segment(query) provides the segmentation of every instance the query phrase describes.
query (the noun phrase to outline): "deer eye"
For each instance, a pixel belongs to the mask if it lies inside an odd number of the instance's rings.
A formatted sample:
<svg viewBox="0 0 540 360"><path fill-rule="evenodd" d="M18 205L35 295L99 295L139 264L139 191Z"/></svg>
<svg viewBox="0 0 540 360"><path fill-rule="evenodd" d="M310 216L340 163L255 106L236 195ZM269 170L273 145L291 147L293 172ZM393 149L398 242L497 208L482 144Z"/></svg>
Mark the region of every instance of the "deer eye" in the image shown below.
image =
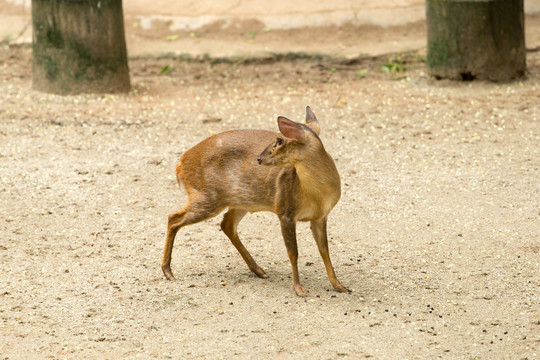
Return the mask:
<svg viewBox="0 0 540 360"><path fill-rule="evenodd" d="M283 139L279 137L277 138L276 139L276 146L279 146L283 144Z"/></svg>

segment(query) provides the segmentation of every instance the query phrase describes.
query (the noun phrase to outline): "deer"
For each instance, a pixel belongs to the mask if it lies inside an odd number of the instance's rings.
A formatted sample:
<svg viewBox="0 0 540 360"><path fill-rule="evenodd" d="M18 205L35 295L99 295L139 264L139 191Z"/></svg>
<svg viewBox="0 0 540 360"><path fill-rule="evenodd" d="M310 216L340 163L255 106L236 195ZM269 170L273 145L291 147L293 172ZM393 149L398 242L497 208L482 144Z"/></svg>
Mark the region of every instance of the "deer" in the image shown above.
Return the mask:
<svg viewBox="0 0 540 360"><path fill-rule="evenodd" d="M305 124L295 122L283 116L277 118L279 133L266 130L230 130L207 138L184 153L176 168L176 176L179 186L183 185L188 197L187 204L180 210L169 215L163 256L161 266L163 273L168 280L175 280L171 268L171 257L176 234L182 227L200 222L216 216L226 209L221 225L222 230L243 258L250 270L260 278L267 278L267 274L254 260L239 238L237 228L243 217L249 212L270 211L278 216L282 234L292 270L292 283L295 293L303 298L308 293L300 282L298 268L298 254L296 232L296 223L309 221L312 233L323 261L331 285L337 292L350 292L337 278L329 254L327 230L327 217L342 195L340 177L333 159L326 151L320 138L320 125L311 108L307 105Z"/></svg>

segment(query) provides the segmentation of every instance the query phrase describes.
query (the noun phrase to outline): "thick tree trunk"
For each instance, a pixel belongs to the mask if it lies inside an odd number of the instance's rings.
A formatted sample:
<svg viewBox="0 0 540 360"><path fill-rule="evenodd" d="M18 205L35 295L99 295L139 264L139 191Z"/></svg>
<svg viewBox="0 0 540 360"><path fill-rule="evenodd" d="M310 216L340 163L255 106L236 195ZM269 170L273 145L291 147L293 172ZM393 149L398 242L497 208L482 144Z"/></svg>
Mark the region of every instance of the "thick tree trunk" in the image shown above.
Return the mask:
<svg viewBox="0 0 540 360"><path fill-rule="evenodd" d="M33 87L37 90L62 94L73 94L85 92L103 93L129 92L130 88L129 73L123 21L122 0L32 0L33 35Z"/></svg>
<svg viewBox="0 0 540 360"><path fill-rule="evenodd" d="M426 0L426 13L428 44L427 64L432 75L438 78L444 78L466 80L480 79L496 81L509 81L524 76L526 69L526 54L524 34L524 17L523 0Z"/></svg>

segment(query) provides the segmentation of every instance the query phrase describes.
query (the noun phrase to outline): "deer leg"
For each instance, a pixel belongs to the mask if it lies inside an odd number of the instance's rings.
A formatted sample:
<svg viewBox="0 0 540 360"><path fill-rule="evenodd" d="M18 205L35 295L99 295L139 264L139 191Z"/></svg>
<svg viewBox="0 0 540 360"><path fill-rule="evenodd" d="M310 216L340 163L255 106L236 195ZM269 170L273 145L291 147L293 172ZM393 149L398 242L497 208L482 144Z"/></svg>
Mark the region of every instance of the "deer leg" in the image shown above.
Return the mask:
<svg viewBox="0 0 540 360"><path fill-rule="evenodd" d="M170 265L173 246L176 234L182 227L199 222L217 215L223 208L201 201L197 202L189 202L183 209L168 216L168 224L165 244L161 267L166 278L170 280L174 280Z"/></svg>
<svg viewBox="0 0 540 360"><path fill-rule="evenodd" d="M184 220L186 213L185 208L177 212L173 213L168 216L168 224L165 244L163 257L161 267L164 274L166 278L170 280L175 280L170 267L172 251L174 243L175 237L178 231L183 225Z"/></svg>
<svg viewBox="0 0 540 360"><path fill-rule="evenodd" d="M305 289L300 283L299 279L298 264L298 253L296 235L296 224L294 220L284 217L280 217L280 222L282 234L290 261L292 270L292 277L293 287L297 295L303 297L307 295L307 291Z"/></svg>
<svg viewBox="0 0 540 360"><path fill-rule="evenodd" d="M251 271L261 278L266 278L267 276L263 269L259 266L257 264L248 251L244 246L238 236L237 227L240 222L247 212L246 210L238 209L231 209L225 213L223 220L221 223L221 228L241 255Z"/></svg>
<svg viewBox="0 0 540 360"><path fill-rule="evenodd" d="M327 236L327 218L322 218L322 219L311 221L311 229L319 250L321 256L323 260L327 273L329 279L332 285L336 291L341 292L348 292L349 290L340 283L336 276L330 259Z"/></svg>

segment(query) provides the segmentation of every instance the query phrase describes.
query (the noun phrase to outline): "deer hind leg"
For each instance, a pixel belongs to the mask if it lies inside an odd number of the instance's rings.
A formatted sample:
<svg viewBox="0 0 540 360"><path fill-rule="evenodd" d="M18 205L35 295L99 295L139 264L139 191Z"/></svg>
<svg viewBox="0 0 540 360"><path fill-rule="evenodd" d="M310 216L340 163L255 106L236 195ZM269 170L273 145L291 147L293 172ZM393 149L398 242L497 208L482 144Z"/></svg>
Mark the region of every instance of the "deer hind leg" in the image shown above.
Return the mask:
<svg viewBox="0 0 540 360"><path fill-rule="evenodd" d="M246 210L238 209L229 209L225 214L222 222L221 223L221 228L241 255L251 271L261 278L266 278L267 276L263 269L257 264L248 251L244 246L241 241L238 235L237 231L237 227L242 218L244 217L247 212Z"/></svg>
<svg viewBox="0 0 540 360"><path fill-rule="evenodd" d="M168 216L168 224L166 237L163 256L161 266L163 272L166 278L170 280L174 280L170 265L173 246L176 234L182 227L202 221L215 216L223 210L223 207L218 204L212 202L208 202L201 198L196 201L190 201L183 209Z"/></svg>
<svg viewBox="0 0 540 360"><path fill-rule="evenodd" d="M327 273L329 279L332 285L336 291L341 292L348 292L349 290L340 283L336 276L330 259L327 236L327 222L326 218L316 220L311 222L311 226L312 232L318 247L319 251L324 263Z"/></svg>

